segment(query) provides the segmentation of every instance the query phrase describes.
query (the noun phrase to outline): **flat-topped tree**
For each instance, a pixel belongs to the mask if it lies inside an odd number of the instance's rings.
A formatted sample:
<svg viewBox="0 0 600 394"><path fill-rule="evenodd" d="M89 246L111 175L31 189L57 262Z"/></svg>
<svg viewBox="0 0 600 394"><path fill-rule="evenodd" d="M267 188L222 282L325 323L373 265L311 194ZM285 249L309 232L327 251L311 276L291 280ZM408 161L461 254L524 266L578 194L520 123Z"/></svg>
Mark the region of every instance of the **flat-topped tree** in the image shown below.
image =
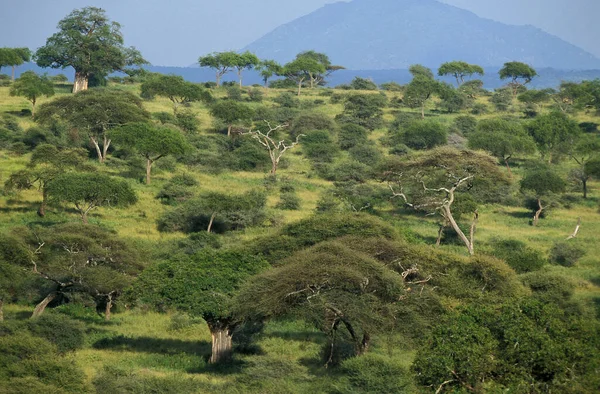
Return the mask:
<svg viewBox="0 0 600 394"><path fill-rule="evenodd" d="M240 89L242 86L242 74L244 70L248 70L252 69L256 67L260 64L260 59L254 54L248 51L245 52L238 55L234 63L234 68L236 69L239 81Z"/></svg>
<svg viewBox="0 0 600 394"><path fill-rule="evenodd" d="M311 89L325 82L325 78L333 72L338 70L345 69L343 66L335 65L332 64L329 58L326 54L317 52L313 50L310 50L299 53L296 57L296 59L306 58L307 59L312 59L323 67L325 71L322 71L310 68L307 70L309 75L310 87Z"/></svg>
<svg viewBox="0 0 600 394"><path fill-rule="evenodd" d="M131 123L114 130L109 133L111 139L119 146L133 148L146 159L146 184L150 185L151 179L151 171L153 163L165 156L170 155L182 155L189 149L189 145L180 131L167 127L161 127L148 123L136 122L138 123Z"/></svg>
<svg viewBox="0 0 600 394"><path fill-rule="evenodd" d="M457 83L457 87L460 87L464 82L464 77L470 77L475 74L483 76L484 75L484 71L482 67L477 65L470 64L466 62L462 61L453 61L442 64L438 70L438 76L445 76L450 75L455 77Z"/></svg>
<svg viewBox="0 0 600 394"><path fill-rule="evenodd" d="M232 100L224 100L226 101L221 101L214 105L210 110L211 115L223 121L227 126L227 136L231 136L232 127L238 124L245 124L251 121L254 114L254 110L246 104L237 102Z"/></svg>
<svg viewBox="0 0 600 394"><path fill-rule="evenodd" d="M72 172L59 175L49 185L47 189L49 200L59 203L68 203L73 205L79 213L84 224L88 224L88 215L90 211L102 206L119 207L126 207L137 203L137 197L134 191L129 184L125 180L108 176L103 174L93 173L78 173Z"/></svg>
<svg viewBox="0 0 600 394"><path fill-rule="evenodd" d="M35 55L36 63L41 67L62 68L71 67L75 68L75 80L73 88L73 93L88 89L88 82L91 75L106 75L112 72L125 70L129 66L146 64L139 51L132 47L125 47L120 24L109 20L103 9L94 7L86 7L73 11L58 23L58 32L47 39L46 45L38 49Z"/></svg>
<svg viewBox="0 0 600 394"><path fill-rule="evenodd" d="M107 131L131 122L142 122L150 120L150 114L143 108L141 99L133 94L121 91L108 89L95 89L71 95L62 96L48 103L42 104L37 112L35 120L43 124L53 122L56 116L66 121L72 128L86 134L96 151L100 163L104 163L111 143Z"/></svg>
<svg viewBox="0 0 600 394"><path fill-rule="evenodd" d="M32 71L26 71L14 82L10 88L10 95L23 97L32 103L32 116L35 116L35 108L38 98L44 96L49 97L54 95L54 84L45 76L47 75L41 76Z"/></svg>
<svg viewBox="0 0 600 394"><path fill-rule="evenodd" d="M499 72L500 79L504 80L506 79L510 79L509 85L512 89L513 97L516 97L518 92L519 88L522 87L531 82L534 77L538 75L536 71L530 66L524 63L515 61L505 63L503 67Z"/></svg>
<svg viewBox="0 0 600 394"><path fill-rule="evenodd" d="M310 56L301 56L283 66L282 72L285 77L296 83L298 87L298 91L297 95L300 96L303 83L308 80L312 82L313 76L322 74L326 72L326 67L316 59Z"/></svg>
<svg viewBox="0 0 600 394"><path fill-rule="evenodd" d="M0 68L7 66L12 66L12 81L16 80L15 79L15 68L20 65L31 60L31 53L30 49L25 47L17 48L9 48L5 47L0 49Z"/></svg>
<svg viewBox="0 0 600 394"><path fill-rule="evenodd" d="M199 65L202 67L206 67L214 69L216 73L216 88L220 87L221 79L224 75L233 70L239 60L239 56L236 52L232 51L228 51L226 52L215 52L209 55L201 56L198 60Z"/></svg>
<svg viewBox="0 0 600 394"><path fill-rule="evenodd" d="M268 88L268 82L271 77L283 74L282 73L283 67L277 62L273 60L262 60L256 68L260 72L261 78L262 76L264 82L265 88Z"/></svg>
<svg viewBox="0 0 600 394"><path fill-rule="evenodd" d="M154 74L143 82L141 86L142 97L147 97L156 95L168 98L173 104L173 110L176 115L179 106L193 102L202 101L207 103L212 101L212 97L209 92L197 84L191 82L185 81L183 77L174 75Z"/></svg>
<svg viewBox="0 0 600 394"><path fill-rule="evenodd" d="M409 108L421 108L421 116L423 120L425 117L425 107L426 103L433 95L438 94L443 89L443 85L440 82L435 80L431 70L421 65L412 65L409 70L413 76L412 80L406 87L404 95L404 101Z"/></svg>
<svg viewBox="0 0 600 394"><path fill-rule="evenodd" d="M92 169L85 165L87 158L87 152L83 149L66 149L62 150L53 145L45 144L41 144L36 147L32 154L26 169L18 171L12 174L5 183L5 188L9 190L15 189L20 190L29 189L36 186L42 194L42 201L38 210L38 215L44 218L48 201L48 186L58 176L66 172L75 170Z"/></svg>
<svg viewBox="0 0 600 394"><path fill-rule="evenodd" d="M570 177L581 183L583 195L583 199L587 198L588 190L587 184L590 178L596 178L600 176L600 167L598 167L598 160L600 157L600 139L597 135L587 134L583 134L577 139L571 140L568 146L568 152L572 159L577 163L578 167L570 172Z"/></svg>
<svg viewBox="0 0 600 394"><path fill-rule="evenodd" d="M240 320L232 314L233 297L246 279L268 268L268 263L260 258L246 253L231 251L218 251L210 249L205 249L192 255L177 254L165 261L152 265L142 273L132 288L132 296L143 303L163 308L168 307L202 317L207 323L212 336L212 352L209 362L212 364L227 361L233 353L232 340L234 331Z"/></svg>

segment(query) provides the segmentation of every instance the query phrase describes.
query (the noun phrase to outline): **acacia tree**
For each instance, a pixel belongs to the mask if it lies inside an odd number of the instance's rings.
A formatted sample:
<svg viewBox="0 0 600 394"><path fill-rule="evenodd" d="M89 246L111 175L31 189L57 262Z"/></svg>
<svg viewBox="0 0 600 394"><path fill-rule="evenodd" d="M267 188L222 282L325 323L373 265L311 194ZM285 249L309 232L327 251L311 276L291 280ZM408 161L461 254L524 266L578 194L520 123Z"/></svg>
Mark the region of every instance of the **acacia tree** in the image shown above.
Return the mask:
<svg viewBox="0 0 600 394"><path fill-rule="evenodd" d="M189 103L200 101L209 102L213 99L209 92L205 90L199 85L191 82L185 81L183 77L174 75L170 75L154 74L143 82L141 86L142 97L151 97L156 95L168 98L173 104L173 111L176 115L179 106Z"/></svg>
<svg viewBox="0 0 600 394"><path fill-rule="evenodd" d="M390 270L382 263L365 253L357 251L338 241L329 241L317 245L309 249L298 252L277 267L256 276L246 282L237 298L238 314L246 319L261 320L288 315L300 316L313 323L330 337L330 348L326 366L331 363L334 355L335 343L339 328L345 328L354 344L357 356L365 353L369 349L371 335L384 329L383 321L393 318L393 308L405 293L402 275Z"/></svg>
<svg viewBox="0 0 600 394"><path fill-rule="evenodd" d="M82 149L70 149L60 150L56 146L47 144L42 144L37 146L32 153L30 161L25 170L18 171L12 174L5 183L5 189L10 190L15 189L20 190L29 189L37 185L42 194L42 201L38 210L38 216L45 217L48 198L48 186L57 176L68 171L85 169L90 171L91 167L85 165L87 158L87 153Z"/></svg>
<svg viewBox="0 0 600 394"><path fill-rule="evenodd" d="M68 299L70 294L76 292L86 293L93 297L98 305L104 306L106 320L110 320L111 310L117 298L143 268L139 254L116 234L96 226L73 223L67 223L45 228L35 228L27 231L22 236L30 251L28 260L32 274L36 275L53 284L52 289L35 308L32 317L40 316L48 305L58 297L64 297Z"/></svg>
<svg viewBox="0 0 600 394"><path fill-rule="evenodd" d="M198 59L198 62L201 67L206 67L210 68L215 69L216 75L216 88L220 87L220 82L222 77L229 72L235 68L238 61L239 56L236 52L232 51L226 52L216 52L208 55L202 56Z"/></svg>
<svg viewBox="0 0 600 394"><path fill-rule="evenodd" d="M290 80L295 82L298 87L298 91L297 95L300 96L303 83L307 80L313 81L313 76L322 74L326 72L326 67L312 56L299 56L294 60L284 65L282 73Z"/></svg>
<svg viewBox="0 0 600 394"><path fill-rule="evenodd" d="M427 101L435 94L440 92L443 88L442 84L434 79L431 70L421 65L414 65L410 67L410 71L413 76L412 80L406 87L404 95L404 101L409 108L421 108L421 116L423 120L425 117L425 106Z"/></svg>
<svg viewBox="0 0 600 394"><path fill-rule="evenodd" d="M509 62L505 63L503 67L499 72L500 79L511 79L508 85L512 88L513 94L513 98L516 97L519 89L520 88L531 82L534 77L538 75L536 71L530 66L524 63L514 61L516 62Z"/></svg>
<svg viewBox="0 0 600 394"><path fill-rule="evenodd" d="M151 181L151 171L153 163L165 156L170 155L182 155L189 149L189 145L183 135L177 130L166 127L158 127L148 123L137 122L128 124L110 132L110 137L114 140L116 144L120 144L124 147L129 147L134 149L146 159L146 184L149 185Z"/></svg>
<svg viewBox="0 0 600 394"><path fill-rule="evenodd" d="M223 121L227 126L227 136L231 136L231 133L233 126L239 123L246 123L251 121L255 111L250 107L248 105L231 100L225 100L213 105L210 110L211 115Z"/></svg>
<svg viewBox="0 0 600 394"><path fill-rule="evenodd" d="M265 88L268 88L268 82L271 77L282 74L283 67L277 62L273 60L262 60L256 68L260 73L261 77L262 76Z"/></svg>
<svg viewBox="0 0 600 394"><path fill-rule="evenodd" d="M42 76L38 76L34 71L26 71L13 83L10 89L10 96L20 96L25 98L32 103L32 116L34 116L36 103L39 97L44 96L49 97L54 95L54 84L48 79L46 75Z"/></svg>
<svg viewBox="0 0 600 394"><path fill-rule="evenodd" d="M75 79L73 87L73 93L88 89L88 82L91 75L105 75L117 71L125 71L127 67L135 65L139 66L147 63L142 57L139 51L132 47L127 48L123 44L123 37L120 30L120 24L109 20L103 9L94 7L87 7L73 11L58 23L58 32L47 39L46 45L38 49L35 55L37 65L41 67L62 68L71 67L75 69Z"/></svg>
<svg viewBox="0 0 600 394"><path fill-rule="evenodd" d="M20 65L31 60L31 52L28 48L24 47L18 48L0 48L0 68L7 66L12 66L12 81L15 81L15 68Z"/></svg>
<svg viewBox="0 0 600 394"><path fill-rule="evenodd" d="M544 115L539 116L526 125L527 130L534 140L543 159L547 157L548 162L552 162L553 157L562 153L567 153L568 149L580 138L581 131L576 122L563 113L555 111Z"/></svg>
<svg viewBox="0 0 600 394"><path fill-rule="evenodd" d="M482 67L477 65L473 65L462 61L453 61L442 64L438 70L438 76L444 76L451 75L455 77L457 83L457 87L460 87L464 82L465 76L471 77L472 75L477 74L482 76L484 75L484 71Z"/></svg>
<svg viewBox="0 0 600 394"><path fill-rule="evenodd" d="M72 172L62 174L57 177L48 185L47 190L49 200L58 203L63 202L73 204L79 213L84 224L88 224L88 212L101 206L120 207L125 207L135 204L137 200L136 194L129 184L124 180L111 177L103 174L89 173L78 173Z"/></svg>
<svg viewBox="0 0 600 394"><path fill-rule="evenodd" d="M323 83L328 76L335 71L343 69L345 67L332 64L329 58L326 54L317 52L313 50L310 50L299 53L296 57L296 59L306 58L307 59L311 59L324 67L324 71L319 70L311 68L307 70L309 75L310 87L311 89Z"/></svg>
<svg viewBox="0 0 600 394"><path fill-rule="evenodd" d="M542 212L548 207L545 205L545 200L553 193L560 193L564 191L565 187L565 183L561 177L553 170L547 167L539 167L527 172L521 181L521 190L525 192L532 192L537 203L538 207L534 215L532 224L536 227Z"/></svg>
<svg viewBox="0 0 600 394"><path fill-rule="evenodd" d="M468 237L460 228L453 213L453 205L458 197L466 192L471 194L478 190L493 194L499 192L500 187L508 183L507 179L499 169L494 158L482 152L466 150L459 150L449 147L440 147L403 159L393 159L388 162L384 176L395 198L401 198L406 206L412 209L429 213L437 213L451 226L468 249L469 254L474 255L474 236L479 216L478 211L474 211L474 219L471 224Z"/></svg>
<svg viewBox="0 0 600 394"><path fill-rule="evenodd" d="M270 173L271 175L275 176L281 159L285 152L293 148L299 144L299 138L306 135L302 134L297 135L295 142L290 143L286 143L285 139L277 141L274 138L272 134L276 133L280 129L287 125L279 125L273 128L268 121L266 123L269 130L265 133L259 130L251 130L242 134L251 136L255 139L268 150L272 165Z"/></svg>
<svg viewBox="0 0 600 394"><path fill-rule="evenodd" d="M233 355L232 340L234 332L240 321L232 312L234 295L244 280L269 267L268 263L258 257L241 252L204 249L192 255L177 254L165 261L152 265L143 272L133 286L132 296L138 300L147 304L163 307L172 307L191 314L200 316L207 322L212 338L212 352L209 360L211 364L225 362Z"/></svg>
<svg viewBox="0 0 600 394"><path fill-rule="evenodd" d="M506 166L510 174L511 172L509 161L514 155L521 154L529 154L535 152L535 144L532 138L526 133L521 124L501 119L487 119L479 122L475 133L469 135L468 140L469 148L485 150L502 161Z"/></svg>
<svg viewBox="0 0 600 394"><path fill-rule="evenodd" d="M596 158L600 155L600 139L594 135L584 135L572 143L572 145L568 148L570 157L578 164L579 168L572 170L570 174L572 178L573 178L580 182L582 186L583 198L587 198L588 189L587 184L590 178L595 175L594 166L593 164L587 164L597 159Z"/></svg>
<svg viewBox="0 0 600 394"><path fill-rule="evenodd" d="M236 61L235 59L234 67L237 71L239 81L239 85L241 89L242 86L242 72L245 70L249 70L256 67L260 64L260 59L254 54L248 51L238 54Z"/></svg>
<svg viewBox="0 0 600 394"><path fill-rule="evenodd" d="M131 93L107 89L94 89L73 95L59 97L51 102L41 104L35 119L41 123L52 123L57 117L68 122L71 127L87 134L97 154L100 164L105 162L111 141L108 137L107 131L113 128L118 127L130 122L142 122L150 119L150 114L143 108L141 99ZM102 139L102 148L99 144Z"/></svg>

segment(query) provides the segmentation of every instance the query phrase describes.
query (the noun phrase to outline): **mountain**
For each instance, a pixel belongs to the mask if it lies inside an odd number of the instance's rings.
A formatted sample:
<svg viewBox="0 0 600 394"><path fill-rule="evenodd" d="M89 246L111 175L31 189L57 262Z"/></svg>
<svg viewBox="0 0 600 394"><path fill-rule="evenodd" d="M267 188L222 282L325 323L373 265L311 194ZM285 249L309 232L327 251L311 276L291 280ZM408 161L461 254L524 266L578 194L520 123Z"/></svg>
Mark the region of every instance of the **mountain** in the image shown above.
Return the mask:
<svg viewBox="0 0 600 394"><path fill-rule="evenodd" d="M244 48L256 53L260 57L286 62L294 58L297 53L312 49L328 54L333 63L352 69L368 70L385 69L405 69L412 64L418 63L435 68L446 61L461 60L487 67L498 67L509 61L522 61L537 67L551 67L561 69L600 69L600 60L582 49L532 26L513 26L481 18L468 11L432 0L355 0L326 5L312 13L281 26Z"/></svg>

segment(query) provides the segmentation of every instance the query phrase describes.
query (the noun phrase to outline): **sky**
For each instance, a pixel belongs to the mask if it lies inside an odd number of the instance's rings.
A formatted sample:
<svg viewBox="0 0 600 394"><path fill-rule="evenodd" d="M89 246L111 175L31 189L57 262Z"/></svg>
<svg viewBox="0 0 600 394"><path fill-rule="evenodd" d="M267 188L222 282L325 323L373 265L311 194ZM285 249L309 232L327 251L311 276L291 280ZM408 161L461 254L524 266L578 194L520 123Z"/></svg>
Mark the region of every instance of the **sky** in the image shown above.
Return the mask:
<svg viewBox="0 0 600 394"><path fill-rule="evenodd" d="M56 23L74 9L89 6L95 6L105 9L110 19L121 24L126 46L136 46L153 65L174 66L188 66L194 64L200 56L214 51L235 50L243 47L279 26L337 0L122 0L0 0L0 46L17 47L25 46L34 49L44 45L46 38L56 32ZM583 48L600 58L600 24L595 21L600 13L600 0L439 0L445 3L469 10L483 17L510 24L531 24Z"/></svg>

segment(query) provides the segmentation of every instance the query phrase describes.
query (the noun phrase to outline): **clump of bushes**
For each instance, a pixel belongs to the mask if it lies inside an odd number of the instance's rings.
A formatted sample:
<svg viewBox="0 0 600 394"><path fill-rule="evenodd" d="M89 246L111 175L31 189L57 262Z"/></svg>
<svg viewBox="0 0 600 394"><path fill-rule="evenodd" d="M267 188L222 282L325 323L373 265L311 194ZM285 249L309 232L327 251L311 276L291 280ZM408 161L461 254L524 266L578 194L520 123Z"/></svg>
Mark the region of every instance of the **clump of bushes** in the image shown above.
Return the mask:
<svg viewBox="0 0 600 394"><path fill-rule="evenodd" d="M566 267L571 267L575 265L579 259L585 256L586 252L584 249L574 243L564 241L555 243L550 251L550 262Z"/></svg>
<svg viewBox="0 0 600 394"><path fill-rule="evenodd" d="M524 242L516 240L501 239L493 241L491 251L492 255L503 260L518 273L524 273L538 270L546 263L545 259L540 252L527 246Z"/></svg>
<svg viewBox="0 0 600 394"><path fill-rule="evenodd" d="M186 173L174 176L171 180L166 183L156 196L164 205L175 205L183 202L191 198L195 194L193 188L197 187L198 183L193 176Z"/></svg>

